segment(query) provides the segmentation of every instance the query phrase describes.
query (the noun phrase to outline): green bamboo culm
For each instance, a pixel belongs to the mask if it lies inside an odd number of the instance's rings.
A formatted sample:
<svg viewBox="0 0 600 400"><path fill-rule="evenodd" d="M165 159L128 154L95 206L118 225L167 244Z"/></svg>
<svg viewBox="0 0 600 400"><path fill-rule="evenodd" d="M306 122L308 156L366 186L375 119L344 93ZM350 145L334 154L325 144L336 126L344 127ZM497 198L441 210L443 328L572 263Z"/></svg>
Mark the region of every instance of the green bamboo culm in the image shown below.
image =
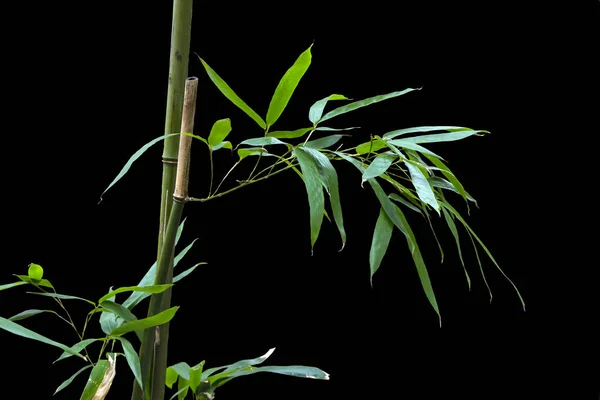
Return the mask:
<svg viewBox="0 0 600 400"><path fill-rule="evenodd" d="M165 126L165 134L181 132L181 127L186 79L188 74L188 67L190 48L191 28L193 0L173 0L173 11L168 87ZM179 141L179 135L165 138L163 154L163 170L157 256L157 265L162 258L163 249L170 247L165 245L168 228L173 207L173 195L175 187ZM140 348L140 356L143 381L147 392L152 393L152 382L155 353L156 331L151 329L144 332L144 339ZM156 298L150 305L148 314L152 315L164 310L170 302L170 292L161 298L161 303ZM170 283L172 279L172 264L170 268L166 268L166 275L157 274L156 283ZM141 388L134 381L132 395L132 400L147 400ZM168 326L165 337L161 338L163 343L167 343L168 337ZM164 384L159 390L164 392ZM166 352L166 345L162 345L164 350Z"/></svg>

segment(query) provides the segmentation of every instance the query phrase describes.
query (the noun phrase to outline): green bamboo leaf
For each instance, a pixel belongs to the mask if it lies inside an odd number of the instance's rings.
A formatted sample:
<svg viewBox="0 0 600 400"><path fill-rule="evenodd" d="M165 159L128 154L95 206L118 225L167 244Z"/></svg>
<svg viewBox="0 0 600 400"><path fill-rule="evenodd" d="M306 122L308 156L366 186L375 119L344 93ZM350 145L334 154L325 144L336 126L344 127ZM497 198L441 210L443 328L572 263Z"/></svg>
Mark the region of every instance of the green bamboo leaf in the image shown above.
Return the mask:
<svg viewBox="0 0 600 400"><path fill-rule="evenodd" d="M443 189L450 190L460 195L461 195L460 191L456 187L456 186L449 181L445 179L438 177L432 177L428 179L431 186L435 188L439 188ZM477 205L477 201L468 193L463 189L465 196L466 200L469 200Z"/></svg>
<svg viewBox="0 0 600 400"><path fill-rule="evenodd" d="M116 372L115 370L116 366L116 355L111 355L109 352L108 356L109 360L100 360L93 368L91 372L86 385L80 398L80 400L101 400L105 398L106 394L110 388Z"/></svg>
<svg viewBox="0 0 600 400"><path fill-rule="evenodd" d="M304 179L305 186L307 191L309 204L310 214L311 238L311 254L313 253L314 245L319 235L322 223L324 211L324 197L322 183L317 167L312 158L301 148L294 148L294 153L299 163Z"/></svg>
<svg viewBox="0 0 600 400"><path fill-rule="evenodd" d="M384 148L388 147L387 141L380 139L375 139L375 140L367 142L361 144L356 147L356 153L359 154L366 154L370 152L372 153Z"/></svg>
<svg viewBox="0 0 600 400"><path fill-rule="evenodd" d="M40 286L49 288L54 289L53 285L47 279L35 280L31 279L28 275L13 275L20 279L23 282L31 284L35 286Z"/></svg>
<svg viewBox="0 0 600 400"><path fill-rule="evenodd" d="M405 138L401 140L405 141L419 144L422 143L433 143L455 141L459 140L475 135L480 135L485 131L467 130L457 131L447 133L426 135Z"/></svg>
<svg viewBox="0 0 600 400"><path fill-rule="evenodd" d="M432 188L427 179L423 174L420 169L416 167L410 163L405 163L410 173L413 184L416 190L418 196L423 202L432 206L439 214L440 212L440 207L437 200Z"/></svg>
<svg viewBox="0 0 600 400"><path fill-rule="evenodd" d="M126 333L145 329L156 326L161 325L168 322L172 319L179 308L177 306L168 309L153 316L146 318L124 323L115 329L109 334L112 336L118 336L122 335Z"/></svg>
<svg viewBox="0 0 600 400"><path fill-rule="evenodd" d="M198 364L190 369L190 384L191 390L195 393L197 388L200 386L203 367L206 361L202 361L202 362Z"/></svg>
<svg viewBox="0 0 600 400"><path fill-rule="evenodd" d="M268 136L266 137L254 138L243 140L245 141L240 142L238 146L242 145L257 146L277 145L277 144L289 146L289 144L282 141L274 137L270 137Z"/></svg>
<svg viewBox="0 0 600 400"><path fill-rule="evenodd" d="M362 179L366 180L377 177L385 173L392 164L397 158L396 156L388 153L384 153L378 155L371 163L368 167L363 174Z"/></svg>
<svg viewBox="0 0 600 400"><path fill-rule="evenodd" d="M9 289L15 287L23 285L28 284L28 282L20 281L21 282L16 282L8 284L0 285L0 291Z"/></svg>
<svg viewBox="0 0 600 400"><path fill-rule="evenodd" d="M221 119L215 122L212 127L208 138L208 142L211 147L213 147L221 143L227 136L232 130L231 126L231 122L228 118L226 119Z"/></svg>
<svg viewBox="0 0 600 400"><path fill-rule="evenodd" d="M175 364L172 366L168 368L170 368L177 373L177 375L181 376L182 377L186 380L190 380L190 372L191 368L188 364L184 362L180 362L180 363Z"/></svg>
<svg viewBox="0 0 600 400"><path fill-rule="evenodd" d="M264 148L260 147L253 147L249 148L245 148L239 149L237 150L239 158L238 162L249 156L261 155L265 155L268 151Z"/></svg>
<svg viewBox="0 0 600 400"><path fill-rule="evenodd" d="M173 385L176 381L177 383L178 376L177 372L171 367L168 367L166 371L166 378L165 382L167 387L171 390Z"/></svg>
<svg viewBox="0 0 600 400"><path fill-rule="evenodd" d="M425 154L425 155L435 166L439 168L442 173L454 187L463 198L467 201L467 194L462 184L444 163L437 157Z"/></svg>
<svg viewBox="0 0 600 400"><path fill-rule="evenodd" d="M349 130L360 129L360 127L356 127L340 128L333 128L327 127L319 126L314 129L317 131L345 131Z"/></svg>
<svg viewBox="0 0 600 400"><path fill-rule="evenodd" d="M303 76L310 66L312 56L311 53L312 44L308 49L301 54L295 62L292 67L289 68L280 81L274 93L268 108L266 119L267 127L272 126L278 119L286 107L291 97Z"/></svg>
<svg viewBox="0 0 600 400"><path fill-rule="evenodd" d="M444 159L442 157L434 153L422 146L418 144L410 142L405 139L394 139L387 142L388 147L392 150L392 146L396 146L411 150L417 151L426 156L431 156L436 157L440 159Z"/></svg>
<svg viewBox="0 0 600 400"><path fill-rule="evenodd" d="M211 80L217 87L226 98L243 111L259 125L262 129L266 129L266 124L264 120L241 99L227 84L201 57L200 60L204 67L208 75Z"/></svg>
<svg viewBox="0 0 600 400"><path fill-rule="evenodd" d="M187 380L180 376L178 380L178 392L176 393L178 400L184 400L187 395L189 388L189 380ZM175 397L173 395L173 397L171 399Z"/></svg>
<svg viewBox="0 0 600 400"><path fill-rule="evenodd" d="M451 131L470 130L469 128L452 126L422 126L418 127L406 128L392 131L384 134L383 137L385 139L392 139L398 136L414 133L429 132L444 130L447 131Z"/></svg>
<svg viewBox="0 0 600 400"><path fill-rule="evenodd" d="M519 298L524 311L525 311L525 302L518 289L511 279L506 275L488 249L481 240L471 228L463 218L449 203L445 202L441 202L441 205L453 214L463 225L472 236L479 244L496 267L501 273L504 277L512 286L516 292Z"/></svg>
<svg viewBox="0 0 600 400"><path fill-rule="evenodd" d="M59 358L54 361L53 363L55 363L59 361L70 357L74 355L79 355L80 352L93 342L101 340L102 339L85 339L81 341L70 347L71 352L64 351Z"/></svg>
<svg viewBox="0 0 600 400"><path fill-rule="evenodd" d="M47 313L52 313L58 315L55 311L51 310L50 310L29 309L19 313L9 318L9 320L14 322L17 321L25 319L39 314L49 312Z"/></svg>
<svg viewBox="0 0 600 400"><path fill-rule="evenodd" d="M309 132L315 128L312 127L308 127L310 128L303 128L292 131L277 131L269 132L267 133L267 137L271 137L283 139L284 138L290 139L293 138L298 138L303 136L308 132Z"/></svg>
<svg viewBox="0 0 600 400"><path fill-rule="evenodd" d="M72 375L72 376L63 382L56 390L53 395L55 395L62 390L71 384L76 377L81 373L86 370L92 367L91 363L90 365L85 366Z"/></svg>
<svg viewBox="0 0 600 400"><path fill-rule="evenodd" d="M123 177L129 170L134 162L144 153L152 146L160 141L172 136L179 135L179 133L172 133L170 134L164 135L154 139L147 143L143 146L136 152L132 155L125 165L116 177L108 186L100 196L100 203L103 199L102 196Z"/></svg>
<svg viewBox="0 0 600 400"><path fill-rule="evenodd" d="M65 300L79 300L84 301L94 306L96 305L94 302L80 297L68 295L66 295L54 293L27 292L28 294L32 294L42 296L55 298Z"/></svg>
<svg viewBox="0 0 600 400"><path fill-rule="evenodd" d="M455 240L460 260L464 270L468 285L469 290L471 290L471 280L467 270L463 259L461 247L460 242L460 238L455 224L452 218L446 209L446 208L442 207L442 213L447 224Z"/></svg>
<svg viewBox="0 0 600 400"><path fill-rule="evenodd" d="M221 149L224 148L231 150L233 149L232 143L228 141L223 141L212 148L212 151L216 151Z"/></svg>
<svg viewBox="0 0 600 400"><path fill-rule="evenodd" d="M227 367L228 366L223 366L219 367L214 367L203 371L202 375L201 380L204 381L214 374L214 373Z"/></svg>
<svg viewBox="0 0 600 400"><path fill-rule="evenodd" d="M194 245L197 241L198 239L196 238L187 246L182 250L177 255L174 259L174 267L178 265L183 258L184 258Z"/></svg>
<svg viewBox="0 0 600 400"><path fill-rule="evenodd" d="M323 114L324 109L328 101L343 100L352 100L342 95L337 94L333 94L326 97L316 102L310 107L309 114L309 119L311 123L316 124L321 118Z"/></svg>
<svg viewBox="0 0 600 400"><path fill-rule="evenodd" d="M401 196L396 193L391 193L388 197L391 199L400 203L412 210L424 216L422 211L417 207Z"/></svg>
<svg viewBox="0 0 600 400"><path fill-rule="evenodd" d="M186 277L194 271L198 266L208 264L205 262L202 262L198 263L186 270L179 274L173 278L173 283L176 283Z"/></svg>
<svg viewBox="0 0 600 400"><path fill-rule="evenodd" d="M304 147L316 149L320 149L329 147L335 144L344 136L348 136L350 135L338 134L326 136L307 142L302 146Z"/></svg>
<svg viewBox="0 0 600 400"><path fill-rule="evenodd" d="M323 154L316 149L308 148L302 148L309 156L311 156L319 172L323 186L324 186L329 196L334 218L342 240L342 246L340 251L342 251L346 242L346 234L343 222L343 217L339 192L339 186L337 173L330 160Z"/></svg>
<svg viewBox="0 0 600 400"><path fill-rule="evenodd" d="M379 268L383 258L387 251L391 237L394 225L391 219L387 215L384 209L381 207L374 231L371 245L369 258L370 264L370 277L371 287L373 277Z"/></svg>
<svg viewBox="0 0 600 400"><path fill-rule="evenodd" d="M133 291L134 292L142 292L146 293L153 294L161 293L173 286L173 284L164 284L160 285L140 286L136 286L122 287L111 291L99 299L99 304L120 293Z"/></svg>
<svg viewBox="0 0 600 400"><path fill-rule="evenodd" d="M32 263L29 265L28 274L29 278L35 281L40 281L42 278L44 273L43 268L38 264Z"/></svg>
<svg viewBox="0 0 600 400"><path fill-rule="evenodd" d="M429 226L431 230L441 255L441 263L443 263L445 257L444 253L443 248L438 238L430 218L429 213L425 210L424 214L427 220Z"/></svg>
<svg viewBox="0 0 600 400"><path fill-rule="evenodd" d="M122 337L118 336L114 338L120 341L128 364L134 376L136 381L141 389L143 390L141 367L140 360L137 352L129 341Z"/></svg>
<svg viewBox="0 0 600 400"><path fill-rule="evenodd" d="M330 119L335 117L355 110L373 104L389 99L397 97L416 90L420 90L420 88L411 88L401 91L393 92L388 94L375 96L348 104L344 106L335 109L324 115L320 120L320 123Z"/></svg>
<svg viewBox="0 0 600 400"><path fill-rule="evenodd" d="M108 334L125 322L129 322L137 320L137 318L128 308L124 306L109 300L105 300L102 304L102 310L107 311L113 314L115 316L111 319L107 319L104 324L104 326L101 322L102 331ZM136 334L141 342L143 338L143 331L135 331Z"/></svg>
<svg viewBox="0 0 600 400"><path fill-rule="evenodd" d="M65 345L45 337L18 324L2 317L0 317L0 328L16 335L57 347L63 350L86 360L86 357L72 350L67 346Z"/></svg>
<svg viewBox="0 0 600 400"><path fill-rule="evenodd" d="M248 367L232 372L227 378L225 382L215 382L214 387L216 388L221 386L226 382L234 378L263 372L276 373L278 374L296 377L324 380L329 380L329 374L316 367L298 366L266 366L262 367Z"/></svg>

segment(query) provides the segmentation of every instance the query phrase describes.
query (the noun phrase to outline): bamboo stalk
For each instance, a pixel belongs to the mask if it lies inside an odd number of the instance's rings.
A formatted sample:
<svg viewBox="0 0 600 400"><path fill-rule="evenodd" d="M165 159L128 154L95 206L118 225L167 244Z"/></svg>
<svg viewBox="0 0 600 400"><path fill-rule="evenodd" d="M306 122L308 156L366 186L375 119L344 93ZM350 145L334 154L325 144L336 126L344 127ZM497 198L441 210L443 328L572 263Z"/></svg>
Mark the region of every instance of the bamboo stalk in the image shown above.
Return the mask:
<svg viewBox="0 0 600 400"><path fill-rule="evenodd" d="M173 0L173 9L170 57L165 126L165 134L180 132L182 115L185 81L188 74L188 67L190 47L192 12L193 0ZM161 203L157 252L157 260L161 260L167 231L167 227L173 209L173 195L175 182L179 141L179 136L165 138L163 154L163 171L161 197ZM140 355L143 381L146 388L152 388L152 371L154 355L155 330L149 329L144 332L142 344L140 348ZM132 400L145 400L143 391L134 380L132 394ZM151 314L152 300L149 310ZM172 271L172 267L167 269Z"/></svg>

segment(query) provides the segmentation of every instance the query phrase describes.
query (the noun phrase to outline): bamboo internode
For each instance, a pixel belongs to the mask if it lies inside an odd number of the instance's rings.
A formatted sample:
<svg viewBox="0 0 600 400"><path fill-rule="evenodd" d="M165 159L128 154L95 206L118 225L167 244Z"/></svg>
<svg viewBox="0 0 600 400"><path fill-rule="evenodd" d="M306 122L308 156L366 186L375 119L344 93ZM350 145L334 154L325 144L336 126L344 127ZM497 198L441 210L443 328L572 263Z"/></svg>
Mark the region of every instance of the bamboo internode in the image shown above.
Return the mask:
<svg viewBox="0 0 600 400"><path fill-rule="evenodd" d="M188 195L190 160L192 138L183 133L193 133L198 81L197 77L191 77L186 80L182 118L182 125L181 130L182 134L180 138L178 156L178 161L176 181L174 195L174 199L184 203Z"/></svg>

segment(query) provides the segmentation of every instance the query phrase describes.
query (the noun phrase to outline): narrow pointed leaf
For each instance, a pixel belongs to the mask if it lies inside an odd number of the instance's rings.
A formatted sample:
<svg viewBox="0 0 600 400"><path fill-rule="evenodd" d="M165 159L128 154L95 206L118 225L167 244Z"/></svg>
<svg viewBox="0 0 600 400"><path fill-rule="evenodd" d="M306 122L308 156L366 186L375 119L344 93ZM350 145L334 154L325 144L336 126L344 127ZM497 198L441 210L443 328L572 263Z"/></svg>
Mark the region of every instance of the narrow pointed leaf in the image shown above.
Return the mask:
<svg viewBox="0 0 600 400"><path fill-rule="evenodd" d="M227 136L231 131L231 122L229 118L225 119L221 119L215 122L212 127L209 135L208 140L209 145L213 147L221 143Z"/></svg>
<svg viewBox="0 0 600 400"><path fill-rule="evenodd" d="M468 230L472 236L479 244L485 252L496 267L501 273L508 282L512 285L518 296L521 302L524 311L525 309L525 302L518 289L511 279L506 275L497 262L491 253L481 240L471 228L459 213L447 202L443 202L442 205L444 207L452 213L464 226Z"/></svg>
<svg viewBox="0 0 600 400"><path fill-rule="evenodd" d="M437 157L425 154L425 155L435 166L439 168L442 173L452 184L461 196L466 200L467 198L467 194L462 184L461 183L445 164L441 161L439 157Z"/></svg>
<svg viewBox="0 0 600 400"><path fill-rule="evenodd" d="M172 284L163 284L161 285L137 286L121 287L110 292L100 298L98 302L99 304L108 299L120 293L127 292L141 292L153 294L161 293L173 286Z"/></svg>
<svg viewBox="0 0 600 400"><path fill-rule="evenodd" d="M39 264L31 263L29 266L28 270L28 274L29 278L35 281L40 281L43 277L43 273L44 273L43 269Z"/></svg>
<svg viewBox="0 0 600 400"><path fill-rule="evenodd" d="M270 137L268 136L266 137L254 138L243 140L245 141L240 142L238 146L243 145L256 146L279 145L284 145L288 146L290 145L274 137Z"/></svg>
<svg viewBox="0 0 600 400"><path fill-rule="evenodd" d="M303 76L308 69L310 65L312 57L311 52L312 45L301 54L295 62L292 67L289 68L280 81L274 93L268 108L266 119L267 126L272 126L278 119L286 107L291 97Z"/></svg>
<svg viewBox="0 0 600 400"><path fill-rule="evenodd" d="M199 140L205 144L210 148L211 147L207 140L200 136L192 134L193 133L183 132L182 135L188 136L193 138Z"/></svg>
<svg viewBox="0 0 600 400"><path fill-rule="evenodd" d="M38 281L34 280L32 280L29 276L23 275L13 275L17 277L23 282L31 284L35 286L40 286L49 288L54 289L53 285L46 279L42 279Z"/></svg>
<svg viewBox="0 0 600 400"><path fill-rule="evenodd" d="M453 126L421 126L419 127L406 128L392 131L385 134L383 136L384 139L392 139L396 137L413 133L431 132L438 131L444 131L442 130L449 131L470 130L469 128Z"/></svg>
<svg viewBox="0 0 600 400"><path fill-rule="evenodd" d="M458 131L446 133L426 135L405 138L401 140L414 143L433 143L455 141L459 140L475 135L480 135L482 131L468 130Z"/></svg>
<svg viewBox="0 0 600 400"><path fill-rule="evenodd" d="M27 292L28 294L32 294L46 297L50 297L65 300L77 300L84 301L94 306L95 306L95 302L80 297L68 295L53 293Z"/></svg>
<svg viewBox="0 0 600 400"><path fill-rule="evenodd" d="M335 117L355 110L373 104L389 99L397 97L416 90L421 90L418 88L410 88L402 91L393 92L388 94L380 95L372 97L351 103L347 105L337 108L324 115L320 120L320 123L330 119Z"/></svg>
<svg viewBox="0 0 600 400"><path fill-rule="evenodd" d="M326 136L318 139L312 140L302 146L315 149L320 149L329 147L335 144L344 136L348 136L349 135L337 134Z"/></svg>
<svg viewBox="0 0 600 400"><path fill-rule="evenodd" d="M267 152L267 150L261 147L254 147L250 148L245 148L239 149L237 150L240 161L248 156L263 155Z"/></svg>
<svg viewBox="0 0 600 400"><path fill-rule="evenodd" d="M295 148L294 153L299 163L303 176L308 197L310 213L311 239L311 253L319 234L322 223L324 211L324 197L322 184L318 169L312 158L302 148Z"/></svg>
<svg viewBox="0 0 600 400"><path fill-rule="evenodd" d="M70 357L74 355L79 355L80 352L92 343L99 340L100 339L85 339L81 341L70 347L71 352L70 350L69 352L65 351L62 353L60 357L53 362L54 363L58 362L59 361Z"/></svg>
<svg viewBox="0 0 600 400"><path fill-rule="evenodd" d="M107 383L106 379L110 380L110 375L114 374L114 360L112 364L107 360L100 360L93 368L91 372L86 385L80 398L80 400L90 400L103 399L105 396L97 397L98 392L108 390L112 381ZM108 388L106 388L106 384L109 384Z"/></svg>
<svg viewBox="0 0 600 400"><path fill-rule="evenodd" d="M62 390L67 387L73 382L76 377L84 371L92 367L91 363L90 365L85 366L72 375L72 376L63 382L56 390L53 395L55 395Z"/></svg>
<svg viewBox="0 0 600 400"><path fill-rule="evenodd" d="M57 347L67 352L77 356L81 358L86 359L84 356L74 351L69 347L65 345L45 337L18 324L2 317L0 317L0 328L18 336L24 337L29 339L34 340L50 345Z"/></svg>
<svg viewBox="0 0 600 400"><path fill-rule="evenodd" d="M126 339L122 337L114 337L121 342L127 363L131 370L139 387L143 390L141 367L140 360L137 352L134 348L132 344Z"/></svg>
<svg viewBox="0 0 600 400"><path fill-rule="evenodd" d="M343 222L343 216L340 199L338 177L335 169L328 158L323 154L317 150L310 148L302 148L306 153L311 156L321 177L321 180L329 196L333 214L336 224L342 240L342 246L340 252L344 248L346 241L346 234Z"/></svg>
<svg viewBox="0 0 600 400"><path fill-rule="evenodd" d="M245 376L263 372L276 373L278 374L296 377L324 380L329 380L329 374L316 367L298 366L265 366L263 367L252 367L238 370L232 373L228 378L231 379L237 377ZM222 386L218 382L216 386Z"/></svg>
<svg viewBox="0 0 600 400"><path fill-rule="evenodd" d="M405 139L395 139L387 141L389 147L391 145L400 147L411 150L417 151L424 155L428 156L427 155L439 158L439 159L443 159L442 157L432 152L426 148L418 144L408 141Z"/></svg>
<svg viewBox="0 0 600 400"><path fill-rule="evenodd" d="M202 372L205 361L202 361L202 362L198 364L190 369L190 387L193 392L195 392L198 387L200 386L201 382L201 380Z"/></svg>
<svg viewBox="0 0 600 400"><path fill-rule="evenodd" d="M9 318L9 320L14 322L17 321L25 319L39 314L48 312L49 313L57 314L58 315L55 311L51 310L50 310L29 309L31 310L26 310L15 315Z"/></svg>
<svg viewBox="0 0 600 400"><path fill-rule="evenodd" d="M212 151L216 151L221 149L224 148L231 150L233 149L232 143L228 141L224 141L216 145L212 148Z"/></svg>
<svg viewBox="0 0 600 400"><path fill-rule="evenodd" d="M314 129L317 131L345 131L349 130L360 129L360 127L356 127L340 128L333 128L327 127L319 126Z"/></svg>
<svg viewBox="0 0 600 400"><path fill-rule="evenodd" d="M356 153L359 154L366 154L370 152L374 153L375 152L379 150L387 147L387 141L380 139L375 139L375 140L367 142L361 144L356 147Z"/></svg>
<svg viewBox="0 0 600 400"><path fill-rule="evenodd" d="M401 196L396 193L391 193L388 197L391 199L400 203L412 210L422 215L423 215L423 212L417 207Z"/></svg>
<svg viewBox="0 0 600 400"><path fill-rule="evenodd" d="M387 215L384 209L381 207L374 231L371 245L369 258L370 266L370 274L371 286L373 277L379 268L382 261L387 251L391 237L394 225L391 219Z"/></svg>
<svg viewBox="0 0 600 400"><path fill-rule="evenodd" d="M129 322L137 320L137 318L128 308L124 306L109 300L105 300L107 301L102 302L102 309L108 311L118 318L114 318L114 323L109 322L103 331L108 334L125 322ZM143 338L143 331L137 331L135 332L141 342Z"/></svg>
<svg viewBox="0 0 600 400"><path fill-rule="evenodd" d="M352 100L342 95L337 94L333 94L326 97L316 102L310 107L309 114L309 119L311 123L316 124L321 118L323 114L324 109L328 102L328 101L341 100Z"/></svg>
<svg viewBox="0 0 600 400"><path fill-rule="evenodd" d="M456 186L449 181L445 179L438 177L432 177L428 179L432 187L450 190L460 195L462 195L460 191L456 187ZM463 190L466 199L476 204L478 202L467 192Z"/></svg>
<svg viewBox="0 0 600 400"><path fill-rule="evenodd" d="M118 327L109 334L112 336L119 336L129 332L146 329L151 327L158 326L170 321L175 315L179 307L175 306L150 317L129 322L123 324Z"/></svg>
<svg viewBox="0 0 600 400"><path fill-rule="evenodd" d="M427 204L431 205L439 214L440 212L440 207L437 200L432 188L427 179L423 174L420 169L416 167L410 163L405 163L410 173L413 184L420 199Z"/></svg>
<svg viewBox="0 0 600 400"><path fill-rule="evenodd" d="M292 131L277 131L269 132L266 137L283 138L287 138L289 139L294 138L298 138L303 136L307 133L314 129L313 127L308 127L310 128L303 128Z"/></svg>
<svg viewBox="0 0 600 400"><path fill-rule="evenodd" d="M199 239L194 239L191 243L182 250L177 255L174 259L174 266L178 265L180 261L184 258L194 245L197 241Z"/></svg>
<svg viewBox="0 0 600 400"><path fill-rule="evenodd" d="M125 165L119 173L115 178L102 193L100 197L100 201L102 201L102 196L123 177L129 170L134 162L142 155L152 146L165 138L174 136L180 133L173 133L165 135L155 138L143 146L136 152L132 155Z"/></svg>
<svg viewBox="0 0 600 400"><path fill-rule="evenodd" d="M179 274L173 278L173 283L176 283L186 277L194 271L198 266L208 264L205 262L202 262L198 263L186 270Z"/></svg>
<svg viewBox="0 0 600 400"><path fill-rule="evenodd" d="M21 282L16 282L8 284L0 285L0 291L9 289L15 287L28 284L28 282L20 281Z"/></svg>
<svg viewBox="0 0 600 400"><path fill-rule="evenodd" d="M208 75L211 80L217 87L226 98L243 111L259 125L262 129L266 129L266 124L264 120L241 99L229 86L204 60L200 58L200 60L204 67Z"/></svg>
<svg viewBox="0 0 600 400"><path fill-rule="evenodd" d="M397 158L396 156L391 154L384 153L378 155L371 163L368 167L363 174L362 179L366 180L377 177L385 173L392 164Z"/></svg>
<svg viewBox="0 0 600 400"><path fill-rule="evenodd" d="M460 260L464 270L468 285L469 290L471 290L471 280L465 265L463 258L460 242L460 238L455 224L452 218L444 206L442 209L442 213L447 224L455 240Z"/></svg>

